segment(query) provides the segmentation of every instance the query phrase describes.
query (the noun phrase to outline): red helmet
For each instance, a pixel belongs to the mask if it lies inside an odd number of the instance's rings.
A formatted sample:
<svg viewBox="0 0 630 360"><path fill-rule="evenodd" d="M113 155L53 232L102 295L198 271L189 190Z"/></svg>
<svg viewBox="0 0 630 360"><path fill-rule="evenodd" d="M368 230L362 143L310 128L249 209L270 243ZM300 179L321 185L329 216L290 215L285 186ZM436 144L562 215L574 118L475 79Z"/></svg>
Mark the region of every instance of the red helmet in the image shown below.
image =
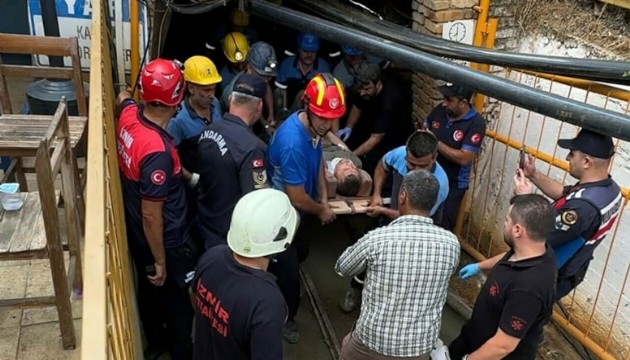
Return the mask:
<svg viewBox="0 0 630 360"><path fill-rule="evenodd" d="M303 99L309 111L318 116L330 120L335 120L343 116L346 110L344 86L329 73L321 73L312 78L307 85L304 94Z"/></svg>
<svg viewBox="0 0 630 360"><path fill-rule="evenodd" d="M167 106L175 106L180 103L185 93L185 84L181 65L174 61L158 58L148 63L142 70L140 82L140 93L144 102L148 103L153 102L157 102Z"/></svg>

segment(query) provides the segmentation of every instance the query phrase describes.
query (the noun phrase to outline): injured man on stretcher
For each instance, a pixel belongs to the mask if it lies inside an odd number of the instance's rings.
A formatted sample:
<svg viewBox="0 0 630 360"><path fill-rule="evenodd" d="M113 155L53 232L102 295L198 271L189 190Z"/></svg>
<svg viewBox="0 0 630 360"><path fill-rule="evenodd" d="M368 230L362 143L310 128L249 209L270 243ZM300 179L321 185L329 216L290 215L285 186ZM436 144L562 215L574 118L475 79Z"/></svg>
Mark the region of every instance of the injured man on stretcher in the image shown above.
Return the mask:
<svg viewBox="0 0 630 360"><path fill-rule="evenodd" d="M328 185L328 192L329 198L333 198L337 195L348 197L370 197L372 186L372 177L365 171L361 169L362 165L361 161L352 151L345 149L333 144L324 144L323 149L323 157L326 163L326 177Z"/></svg>

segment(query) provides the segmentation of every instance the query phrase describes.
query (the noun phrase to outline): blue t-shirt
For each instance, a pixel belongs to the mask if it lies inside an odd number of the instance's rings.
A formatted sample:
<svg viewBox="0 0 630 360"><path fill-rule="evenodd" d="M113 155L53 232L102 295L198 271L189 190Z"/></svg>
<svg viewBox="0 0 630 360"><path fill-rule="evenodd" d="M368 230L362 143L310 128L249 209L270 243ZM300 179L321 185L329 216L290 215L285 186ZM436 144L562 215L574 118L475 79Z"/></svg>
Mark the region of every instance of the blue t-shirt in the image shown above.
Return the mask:
<svg viewBox="0 0 630 360"><path fill-rule="evenodd" d="M234 78L239 72L235 71L234 70L230 64L226 64L221 68L220 73L220 75L222 79L221 83L221 87L222 91L227 88L230 83L232 83L232 82Z"/></svg>
<svg viewBox="0 0 630 360"><path fill-rule="evenodd" d="M296 186L303 185L306 193L314 200L318 200L318 184L322 155L322 145L320 141L313 145L313 139L306 128L299 119L298 114L303 111L298 111L287 118L274 134L267 149L267 171L273 187L284 192L284 185Z"/></svg>
<svg viewBox="0 0 630 360"><path fill-rule="evenodd" d="M176 146L183 165L186 170L193 172L197 172L198 161L197 157L197 144L199 136L205 127L212 123L220 120L222 116L221 104L217 98L213 98L211 114L212 118L211 121L200 116L191 108L187 97L182 103L177 113L169 122L166 129L169 134L173 137L173 141Z"/></svg>
<svg viewBox="0 0 630 360"><path fill-rule="evenodd" d="M299 66L298 56L292 56L285 59L280 65L278 70L278 74L275 80L275 83L278 88L286 90L286 96L288 104L292 104L297 94L306 87L307 83L316 75L320 73L329 73L331 69L327 61L320 57L316 58L310 71L305 74L303 74Z"/></svg>
<svg viewBox="0 0 630 360"><path fill-rule="evenodd" d="M385 154L382 165L388 171L394 170L397 176L404 177L408 172L406 157L407 149L406 151L406 146L401 146L394 149ZM435 204L428 215L433 216L439 207L445 200L449 191L449 182L446 173L437 161L431 171L432 173L437 179L439 183L439 190L437 200ZM392 196L392 200L397 199L398 190L393 192L397 196Z"/></svg>

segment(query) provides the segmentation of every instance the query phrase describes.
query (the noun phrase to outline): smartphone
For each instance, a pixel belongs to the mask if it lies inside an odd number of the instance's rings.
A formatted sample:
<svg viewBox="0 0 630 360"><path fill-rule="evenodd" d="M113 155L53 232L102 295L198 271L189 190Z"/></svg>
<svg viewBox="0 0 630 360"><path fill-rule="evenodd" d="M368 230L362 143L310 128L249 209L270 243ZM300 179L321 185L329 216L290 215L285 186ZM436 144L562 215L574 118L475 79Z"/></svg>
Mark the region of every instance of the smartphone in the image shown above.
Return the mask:
<svg viewBox="0 0 630 360"><path fill-rule="evenodd" d="M526 152L525 149L526 149L524 144L520 149L519 160L519 168L522 169L524 168Z"/></svg>
<svg viewBox="0 0 630 360"><path fill-rule="evenodd" d="M145 272L147 276L155 276L156 274L156 270L154 264L152 264L145 267Z"/></svg>

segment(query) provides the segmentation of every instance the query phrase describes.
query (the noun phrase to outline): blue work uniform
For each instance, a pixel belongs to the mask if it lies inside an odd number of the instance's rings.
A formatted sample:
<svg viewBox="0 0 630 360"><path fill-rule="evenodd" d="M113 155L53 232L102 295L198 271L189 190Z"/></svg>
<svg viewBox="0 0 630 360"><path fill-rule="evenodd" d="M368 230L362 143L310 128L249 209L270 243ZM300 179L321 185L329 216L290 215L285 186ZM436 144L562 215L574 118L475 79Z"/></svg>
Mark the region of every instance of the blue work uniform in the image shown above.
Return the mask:
<svg viewBox="0 0 630 360"><path fill-rule="evenodd" d="M233 80L236 75L240 73L239 72L234 70L232 66L228 63L223 66L220 71L220 75L222 79L221 84L221 94Z"/></svg>
<svg viewBox="0 0 630 360"><path fill-rule="evenodd" d="M268 148L268 164L267 168L273 187L284 192L284 185L297 186L303 185L307 195L317 201L318 197L318 185L322 155L322 145L320 140L314 143L314 139L300 120L298 116L301 110L288 117L277 130L272 138Z"/></svg>
<svg viewBox="0 0 630 360"><path fill-rule="evenodd" d="M206 249L219 244L225 244L233 210L237 202L243 195L256 189L267 187L267 173L265 167L265 150L264 143L254 135L242 119L227 112L221 121L211 124L202 131L199 138L198 149L199 155L203 160L199 165L198 211L200 235L204 242Z"/></svg>
<svg viewBox="0 0 630 360"><path fill-rule="evenodd" d="M221 119L222 113L220 102L217 98L213 98L211 110L211 119L207 119L197 114L189 104L189 100L187 97L182 103L177 113L169 122L166 129L171 134L174 143L177 148L183 167L190 172L197 172L198 161L197 152L197 144L199 135L206 126Z"/></svg>
<svg viewBox="0 0 630 360"><path fill-rule="evenodd" d="M385 170L393 174L393 181L391 202L390 207L393 209L398 209L398 195L402 181L402 179L408 172L406 157L407 151L405 146L401 146L386 153L381 163ZM439 190L437 199L435 204L430 211L430 216L434 217L446 199L449 192L449 187L447 175L441 166L436 162L430 171L435 176L439 183Z"/></svg>
<svg viewBox="0 0 630 360"><path fill-rule="evenodd" d="M472 106L462 119L456 121L452 121L443 106L439 105L433 109L426 119L425 124L429 130L433 132L438 140L451 148L469 151L478 154L485 135L486 125L485 120ZM460 165L439 154L437 160L448 176L450 189L449 194L444 206L443 220L440 225L446 229L451 230L454 228L461 201L465 193L469 186L469 179L472 166L472 161L464 165Z"/></svg>
<svg viewBox="0 0 630 360"><path fill-rule="evenodd" d="M610 177L604 180L565 187L561 198L555 201L553 205L556 213L554 228L547 239L547 243L553 248L556 255L559 270L556 299L560 299L567 294L583 280L593 255L595 249L605 238L612 229L619 216L623 198L619 187Z"/></svg>
<svg viewBox="0 0 630 360"><path fill-rule="evenodd" d="M318 200L318 185L322 155L322 146L321 141L315 141L298 117L302 110L289 116L280 126L273 135L267 150L267 170L273 187L284 192L286 186L303 186L306 194L316 201ZM289 249L276 256L276 261L270 264L269 271L275 275L288 307L288 321L292 321L299 310L300 294L299 261L302 253L304 258L308 252L308 244L301 240L300 229Z"/></svg>
<svg viewBox="0 0 630 360"><path fill-rule="evenodd" d="M286 90L286 98L289 106L293 103L298 93L302 90L304 90L308 82L316 75L320 73L327 73L331 71L330 67L327 61L320 57L316 57L311 69L305 74L301 71L299 64L299 58L296 56L290 56L281 63L278 70L278 74L275 80L276 86L281 89Z"/></svg>

